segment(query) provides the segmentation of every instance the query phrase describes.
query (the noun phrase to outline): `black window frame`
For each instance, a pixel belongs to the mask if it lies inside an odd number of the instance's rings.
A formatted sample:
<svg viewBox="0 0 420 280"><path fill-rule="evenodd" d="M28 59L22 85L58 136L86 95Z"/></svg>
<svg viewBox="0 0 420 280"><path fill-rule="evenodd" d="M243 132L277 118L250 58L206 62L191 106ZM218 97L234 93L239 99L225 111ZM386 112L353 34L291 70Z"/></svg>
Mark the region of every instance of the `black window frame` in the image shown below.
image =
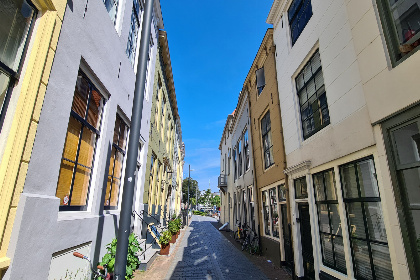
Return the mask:
<svg viewBox="0 0 420 280"><path fill-rule="evenodd" d="M7 66L7 65L0 60L0 74L4 75L9 79L2 105L0 103L0 135L2 130L7 111L11 97L13 89L17 84L20 78L20 73L21 75L24 59L28 52L28 48L31 35L33 31L36 19L39 11L33 3L29 0L22 0L27 3L32 10L31 23L30 21L29 27L27 32L23 49L22 53L20 55L19 63L16 71Z"/></svg>
<svg viewBox="0 0 420 280"><path fill-rule="evenodd" d="M355 279L367 279L357 275L357 265L355 259L355 249L352 240L355 239L367 243L369 257L370 263L370 268L372 272L372 280L381 279L376 277L372 249L372 244L376 244L388 247L388 254L389 252L389 247L388 242L381 241L372 239L369 232L368 220L367 219L366 210L367 206L364 204L371 202L377 203L381 204L381 200L379 186L378 187L378 197L362 197L361 194L360 183L358 174L357 169L357 164L368 160L372 160L372 166L374 169L374 175L377 185L378 185L376 174L376 171L374 157L372 155L362 158L343 164L339 166L340 176L340 180L342 188L342 195L345 206L347 218L349 239L353 264L353 268L354 274ZM352 233L351 221L349 211L349 203L360 203L365 233L365 237L363 238L359 237ZM358 197L354 198L346 198L345 185L342 174L342 168L350 165L354 165L357 187ZM381 207L382 212L382 204ZM392 266L391 269L392 272Z"/></svg>
<svg viewBox="0 0 420 280"><path fill-rule="evenodd" d="M126 147L122 148L117 144L113 142L111 147L115 149L114 158L114 163L112 169L112 174L110 175L108 171L108 177L111 181L111 182L108 201L110 202L112 199L112 192L114 180L116 179L120 181L120 184L118 192L117 204L116 206L106 205L106 203L104 203L104 210L113 210L118 209L119 198L119 194L123 185L122 179L123 173L124 162L126 154ZM127 124L120 115L120 114L117 113L116 118L121 120L120 121L120 125L118 129L118 134L117 143L119 143L121 138L119 137L125 137L124 144L125 142L125 146L127 145L127 141L129 130L129 128ZM117 153L121 153L123 155L121 164L121 168L120 172L121 176L118 178L114 176L115 174L115 160L117 156ZM125 125L125 135L121 135L121 127ZM104 197L105 202L107 201L107 197ZM112 156L112 152L111 151L110 157ZM115 132L115 126L114 128L114 134Z"/></svg>
<svg viewBox="0 0 420 280"><path fill-rule="evenodd" d="M319 50L316 50L309 60L304 66L295 79L301 119L302 133L303 139L305 140L317 133L330 124L330 118L325 86L322 69L322 63ZM310 132L305 134L305 125L308 121L313 128ZM314 88L314 91L310 97L309 95L307 90L312 84ZM318 55L319 59L319 64L318 66L314 71L315 59ZM308 78L305 77L307 67L310 67L310 72L311 76ZM302 105L302 95L306 95L306 98ZM300 85L299 81L302 76L304 83ZM322 85L317 85L318 81L322 78ZM324 113L328 116L324 117L323 113ZM324 102L321 100L325 99ZM311 98L313 102L311 103Z"/></svg>
<svg viewBox="0 0 420 280"><path fill-rule="evenodd" d="M127 43L126 52L128 59L129 59L132 66L134 69L136 56L137 44L138 36L140 29L140 21L141 23L140 15L143 10L138 0L133 0L133 4L131 18L131 22Z"/></svg>
<svg viewBox="0 0 420 280"><path fill-rule="evenodd" d="M86 108L86 112L88 112L90 103L92 98L92 91L94 90L98 92L102 97L103 103L103 107L100 113L99 118L99 125L98 129L97 129L87 121L88 113L85 113L85 117L82 117L77 113L72 108L70 113L69 124L70 122L70 118L74 118L78 122L81 124L81 131L79 137L79 141L77 149L76 157L74 161L67 159L62 156L62 160L65 160L71 163L75 164L73 171L71 183L70 187L69 198L67 205L59 205L59 211L86 211L88 206L88 202L91 189L92 174L95 166L96 155L97 145L102 125L104 107L107 101L104 96L101 92L93 83L85 73L80 69L79 70L78 75L82 75L82 78L86 79L89 84L89 94ZM86 197L86 204L82 206L72 206L71 204L72 194L74 186L74 181L76 174L77 170L76 165L81 165L82 167L87 168L91 170L89 180ZM79 152L83 135L83 131L84 127L88 129L96 135L95 143L93 147L92 163L90 167L83 165L78 163ZM63 147L63 155L64 151L65 147Z"/></svg>
<svg viewBox="0 0 420 280"><path fill-rule="evenodd" d="M344 247L342 252L344 257L344 270L337 266L337 262L335 246L335 242L333 242L337 237L341 239L343 244L344 242L343 236L333 233L333 227L330 208L330 204L338 205L337 189L335 179L335 175L334 168L323 170L323 171L312 174L313 182L314 194L315 202L317 206L318 222L320 241L322 261L324 265L335 270L347 275L347 271ZM325 249L322 241L323 235L329 235L331 240L332 252L333 260L333 264L329 263L324 257L324 251ZM327 187L325 180L325 174L329 174L327 173L332 172L333 180L333 186L335 190L336 200L328 199ZM321 220L320 205L326 205L327 208L329 232L324 232L321 226L322 222ZM315 182L315 176L322 176L323 193L326 199L322 200L318 200ZM340 218L340 222L345 224L345 221L341 221L341 216Z"/></svg>
<svg viewBox="0 0 420 280"><path fill-rule="evenodd" d="M288 16L290 31L291 40L292 46L294 45L300 36L301 32L302 33L313 14L312 9L311 0L294 0L289 7L288 12ZM310 10L311 14L304 23L303 25L299 24L301 19L302 19L302 16L305 16L304 11L305 13L305 8L311 9ZM293 31L296 29L294 28L298 28L298 33L295 38L294 36L293 38ZM304 12L301 15L300 12Z"/></svg>
<svg viewBox="0 0 420 280"><path fill-rule="evenodd" d="M264 168L265 170L274 165L275 162L274 157L273 148L273 144L271 130L271 125L270 110L268 110L261 119L261 130L262 144L263 154ZM265 146L265 138L269 139L268 143L272 144L266 147ZM266 154L268 154L268 157L269 161L267 165L266 158ZM270 159L272 156L272 162Z"/></svg>

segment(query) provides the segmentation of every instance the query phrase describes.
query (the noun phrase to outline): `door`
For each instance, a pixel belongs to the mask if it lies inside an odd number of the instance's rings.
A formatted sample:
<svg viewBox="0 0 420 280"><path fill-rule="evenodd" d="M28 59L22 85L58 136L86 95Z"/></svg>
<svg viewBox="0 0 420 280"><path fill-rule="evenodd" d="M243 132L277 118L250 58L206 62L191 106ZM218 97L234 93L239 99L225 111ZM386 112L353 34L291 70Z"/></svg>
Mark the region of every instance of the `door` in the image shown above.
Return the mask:
<svg viewBox="0 0 420 280"><path fill-rule="evenodd" d="M291 226L288 222L287 215L287 205L285 204L281 204L280 211L281 211L282 223L282 229L284 244L284 251L285 259L283 267L284 266L292 275L293 273L294 264L293 259L293 250L291 238Z"/></svg>
<svg viewBox="0 0 420 280"><path fill-rule="evenodd" d="M313 252L312 242L311 227L310 220L309 207L307 203L303 203L298 206L299 211L300 225L301 238L302 250L302 255L304 271L304 279L315 279Z"/></svg>

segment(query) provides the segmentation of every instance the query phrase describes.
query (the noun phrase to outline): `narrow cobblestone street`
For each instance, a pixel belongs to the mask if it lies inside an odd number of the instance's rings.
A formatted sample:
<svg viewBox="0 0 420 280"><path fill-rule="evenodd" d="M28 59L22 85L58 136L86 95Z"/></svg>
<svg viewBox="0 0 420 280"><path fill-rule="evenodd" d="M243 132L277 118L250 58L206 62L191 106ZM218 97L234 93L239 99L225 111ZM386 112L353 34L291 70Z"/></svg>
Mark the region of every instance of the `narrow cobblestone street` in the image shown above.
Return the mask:
<svg viewBox="0 0 420 280"><path fill-rule="evenodd" d="M221 234L211 224L215 219L209 217L193 216L190 226L182 240L181 246L177 252L166 275L166 279L267 279L261 271L256 267Z"/></svg>
<svg viewBox="0 0 420 280"><path fill-rule="evenodd" d="M193 216L190 226L186 229L176 249L172 251L171 256L159 256L148 271L144 272L137 272L134 280L147 279L213 279L270 279L240 251L210 223L217 221L213 218L200 216Z"/></svg>

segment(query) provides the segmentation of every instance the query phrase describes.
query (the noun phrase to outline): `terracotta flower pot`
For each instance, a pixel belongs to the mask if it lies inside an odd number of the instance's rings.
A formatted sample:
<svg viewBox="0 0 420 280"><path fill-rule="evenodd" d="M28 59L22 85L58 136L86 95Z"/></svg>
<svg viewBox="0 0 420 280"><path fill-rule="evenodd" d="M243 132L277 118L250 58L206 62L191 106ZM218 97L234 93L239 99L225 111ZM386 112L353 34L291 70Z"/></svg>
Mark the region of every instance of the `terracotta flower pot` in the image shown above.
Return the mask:
<svg viewBox="0 0 420 280"><path fill-rule="evenodd" d="M161 246L160 255L167 255L169 254L170 244L166 244L168 245L163 245Z"/></svg>
<svg viewBox="0 0 420 280"><path fill-rule="evenodd" d="M172 235L172 237L170 241L170 243L175 243L176 241L176 234Z"/></svg>

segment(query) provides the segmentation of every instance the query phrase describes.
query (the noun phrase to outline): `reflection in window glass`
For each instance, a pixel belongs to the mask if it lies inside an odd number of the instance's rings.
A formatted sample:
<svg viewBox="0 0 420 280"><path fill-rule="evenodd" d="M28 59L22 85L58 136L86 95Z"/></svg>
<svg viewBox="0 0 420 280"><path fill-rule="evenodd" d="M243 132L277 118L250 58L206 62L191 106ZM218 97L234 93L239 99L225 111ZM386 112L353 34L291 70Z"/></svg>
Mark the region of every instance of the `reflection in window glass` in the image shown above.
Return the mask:
<svg viewBox="0 0 420 280"><path fill-rule="evenodd" d="M307 186L306 181L306 177L301 177L303 178L296 179L294 180L295 194L296 199L303 199L308 198Z"/></svg>
<svg viewBox="0 0 420 280"><path fill-rule="evenodd" d="M279 217L277 207L277 201L276 188L274 187L269 190L270 202L270 212L272 224L272 229L271 227L273 237L279 237Z"/></svg>
<svg viewBox="0 0 420 280"><path fill-rule="evenodd" d="M35 12L33 8L27 1L17 0L1 0L0 17L0 61L15 72L17 72L21 59L32 20Z"/></svg>
<svg viewBox="0 0 420 280"><path fill-rule="evenodd" d="M343 188L343 196L346 206L349 226L348 226L356 278L365 279L393 279L393 275L383 217L378 187L376 177L373 159L370 157L340 166L340 175ZM379 262L382 265L378 266Z"/></svg>
<svg viewBox="0 0 420 280"><path fill-rule="evenodd" d="M270 230L271 224L269 210L269 199L267 191L263 191L262 194L262 198L264 222L264 234L270 236L271 234Z"/></svg>
<svg viewBox="0 0 420 280"><path fill-rule="evenodd" d="M338 203L336 195L336 189L333 170L328 170L313 175L313 180L315 192L315 199L318 210L318 218L321 241L321 247L323 260L323 264L336 270L346 274L347 272L342 235L342 227L338 209Z"/></svg>

